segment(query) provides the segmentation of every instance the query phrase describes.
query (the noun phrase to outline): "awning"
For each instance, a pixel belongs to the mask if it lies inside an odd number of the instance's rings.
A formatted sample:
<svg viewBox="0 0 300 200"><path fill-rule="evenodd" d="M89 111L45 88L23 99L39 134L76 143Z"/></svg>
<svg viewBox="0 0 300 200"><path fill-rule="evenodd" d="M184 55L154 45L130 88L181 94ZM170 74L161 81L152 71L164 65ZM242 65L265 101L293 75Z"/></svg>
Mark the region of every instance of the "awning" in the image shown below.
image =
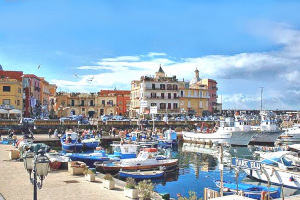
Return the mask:
<svg viewBox="0 0 300 200"><path fill-rule="evenodd" d="M21 114L21 111L17 109L11 109L13 110L9 110L9 114Z"/></svg>
<svg viewBox="0 0 300 200"><path fill-rule="evenodd" d="M0 109L0 114L8 114L8 111L4 109Z"/></svg>

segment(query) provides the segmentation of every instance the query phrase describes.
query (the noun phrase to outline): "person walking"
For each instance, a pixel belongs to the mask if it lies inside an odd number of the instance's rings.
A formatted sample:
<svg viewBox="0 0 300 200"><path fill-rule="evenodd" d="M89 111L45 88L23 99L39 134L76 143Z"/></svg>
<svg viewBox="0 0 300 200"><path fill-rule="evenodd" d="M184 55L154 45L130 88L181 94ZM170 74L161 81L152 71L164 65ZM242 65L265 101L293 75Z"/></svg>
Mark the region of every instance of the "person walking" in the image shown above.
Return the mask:
<svg viewBox="0 0 300 200"><path fill-rule="evenodd" d="M52 133L51 127L48 132L48 138L51 138L51 131Z"/></svg>
<svg viewBox="0 0 300 200"><path fill-rule="evenodd" d="M54 138L57 139L58 139L58 131L59 130L55 129L54 134Z"/></svg>

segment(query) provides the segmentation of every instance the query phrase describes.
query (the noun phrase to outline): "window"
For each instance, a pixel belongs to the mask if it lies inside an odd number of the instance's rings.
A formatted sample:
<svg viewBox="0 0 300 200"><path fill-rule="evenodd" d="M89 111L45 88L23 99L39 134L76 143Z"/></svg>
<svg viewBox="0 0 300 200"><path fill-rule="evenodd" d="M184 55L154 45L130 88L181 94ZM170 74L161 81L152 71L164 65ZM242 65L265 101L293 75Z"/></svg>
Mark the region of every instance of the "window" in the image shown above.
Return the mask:
<svg viewBox="0 0 300 200"><path fill-rule="evenodd" d="M109 100L108 104L112 106L113 106L113 100Z"/></svg>
<svg viewBox="0 0 300 200"><path fill-rule="evenodd" d="M165 90L165 84L160 84L160 88L161 90Z"/></svg>
<svg viewBox="0 0 300 200"><path fill-rule="evenodd" d="M152 89L155 89L155 84L152 84Z"/></svg>
<svg viewBox="0 0 300 200"><path fill-rule="evenodd" d="M208 107L208 101L206 101L206 107Z"/></svg>
<svg viewBox="0 0 300 200"><path fill-rule="evenodd" d="M90 106L94 106L94 104L93 100L90 100Z"/></svg>
<svg viewBox="0 0 300 200"><path fill-rule="evenodd" d="M171 99L171 93L168 93L168 99Z"/></svg>
<svg viewBox="0 0 300 200"><path fill-rule="evenodd" d="M151 93L151 98L156 98L156 93Z"/></svg>
<svg viewBox="0 0 300 200"><path fill-rule="evenodd" d="M102 100L102 105L105 105L105 100Z"/></svg>
<svg viewBox="0 0 300 200"><path fill-rule="evenodd" d="M184 91L181 91L181 97L184 97Z"/></svg>
<svg viewBox="0 0 300 200"><path fill-rule="evenodd" d="M177 109L178 108L178 104L177 103L173 103L173 109Z"/></svg>
<svg viewBox="0 0 300 200"><path fill-rule="evenodd" d="M203 102L201 101L199 101L199 108L203 108Z"/></svg>
<svg viewBox="0 0 300 200"><path fill-rule="evenodd" d="M18 88L18 93L21 93L21 88Z"/></svg>
<svg viewBox="0 0 300 200"><path fill-rule="evenodd" d="M202 98L203 94L202 96L202 91L199 91L199 97Z"/></svg>
<svg viewBox="0 0 300 200"><path fill-rule="evenodd" d="M84 106L84 100L81 100L81 106Z"/></svg>
<svg viewBox="0 0 300 200"><path fill-rule="evenodd" d="M20 100L17 100L17 104L19 107L20 103Z"/></svg>
<svg viewBox="0 0 300 200"><path fill-rule="evenodd" d="M164 103L160 103L160 109L165 109L166 108L166 104Z"/></svg>
<svg viewBox="0 0 300 200"><path fill-rule="evenodd" d="M10 99L3 99L2 104L5 105L10 105Z"/></svg>
<svg viewBox="0 0 300 200"><path fill-rule="evenodd" d="M183 106L184 104L184 100L182 100L181 102L180 100L180 105Z"/></svg>
<svg viewBox="0 0 300 200"><path fill-rule="evenodd" d="M85 108L82 108L82 112L86 111L85 110Z"/></svg>
<svg viewBox="0 0 300 200"><path fill-rule="evenodd" d="M10 92L10 86L3 86L3 92Z"/></svg>
<svg viewBox="0 0 300 200"><path fill-rule="evenodd" d="M171 103L168 103L168 109L171 109Z"/></svg>
<svg viewBox="0 0 300 200"><path fill-rule="evenodd" d="M178 98L177 97L177 94L175 92L173 95L174 99Z"/></svg>
<svg viewBox="0 0 300 200"><path fill-rule="evenodd" d="M177 85L173 85L173 90L177 90L178 88L178 86Z"/></svg>
<svg viewBox="0 0 300 200"><path fill-rule="evenodd" d="M171 84L167 84L167 90L172 90L172 85Z"/></svg>
<svg viewBox="0 0 300 200"><path fill-rule="evenodd" d="M194 91L194 97L197 97L197 91Z"/></svg>
<svg viewBox="0 0 300 200"><path fill-rule="evenodd" d="M191 91L189 89L188 93L188 97L191 97Z"/></svg>
<svg viewBox="0 0 300 200"><path fill-rule="evenodd" d="M164 93L161 93L161 98L164 99Z"/></svg>
<svg viewBox="0 0 300 200"><path fill-rule="evenodd" d="M122 105L122 101L120 101L119 100L118 105Z"/></svg>
<svg viewBox="0 0 300 200"><path fill-rule="evenodd" d="M156 103L151 103L151 106L156 106Z"/></svg>
<svg viewBox="0 0 300 200"><path fill-rule="evenodd" d="M188 108L191 108L191 101L188 101Z"/></svg>
<svg viewBox="0 0 300 200"><path fill-rule="evenodd" d="M74 106L75 105L75 101L73 100L71 100L71 106Z"/></svg>

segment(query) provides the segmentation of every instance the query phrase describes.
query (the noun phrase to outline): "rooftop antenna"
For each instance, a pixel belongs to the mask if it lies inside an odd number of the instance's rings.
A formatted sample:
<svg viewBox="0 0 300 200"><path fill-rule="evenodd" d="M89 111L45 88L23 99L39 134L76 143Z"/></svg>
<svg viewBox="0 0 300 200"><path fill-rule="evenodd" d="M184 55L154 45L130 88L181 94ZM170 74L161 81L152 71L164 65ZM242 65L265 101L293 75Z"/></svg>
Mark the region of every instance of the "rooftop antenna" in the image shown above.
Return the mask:
<svg viewBox="0 0 300 200"><path fill-rule="evenodd" d="M261 104L260 109L262 112L262 102L263 88L265 87L260 87L261 91Z"/></svg>

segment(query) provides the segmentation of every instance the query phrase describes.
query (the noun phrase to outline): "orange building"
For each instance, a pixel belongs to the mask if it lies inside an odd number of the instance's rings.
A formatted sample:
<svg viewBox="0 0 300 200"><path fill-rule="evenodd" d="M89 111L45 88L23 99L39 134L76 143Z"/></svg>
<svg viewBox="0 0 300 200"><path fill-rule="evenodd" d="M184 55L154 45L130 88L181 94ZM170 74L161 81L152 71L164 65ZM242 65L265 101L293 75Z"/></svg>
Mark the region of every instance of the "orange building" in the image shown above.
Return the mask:
<svg viewBox="0 0 300 200"><path fill-rule="evenodd" d="M115 112L114 114L122 116L127 116L129 111L130 103L130 91L128 90L102 90L97 94L100 96L116 96L115 108Z"/></svg>

